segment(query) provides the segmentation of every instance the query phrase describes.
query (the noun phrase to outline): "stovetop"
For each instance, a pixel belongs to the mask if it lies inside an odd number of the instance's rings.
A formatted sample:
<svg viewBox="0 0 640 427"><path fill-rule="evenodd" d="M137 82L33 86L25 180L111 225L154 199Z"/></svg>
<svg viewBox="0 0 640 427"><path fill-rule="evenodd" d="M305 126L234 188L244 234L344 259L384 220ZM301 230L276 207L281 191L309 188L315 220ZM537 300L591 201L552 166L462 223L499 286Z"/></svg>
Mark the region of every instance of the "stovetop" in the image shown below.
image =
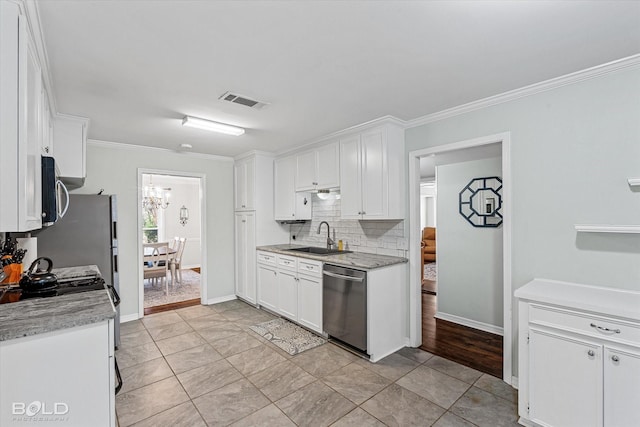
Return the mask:
<svg viewBox="0 0 640 427"><path fill-rule="evenodd" d="M12 288L7 291L7 296L0 297L0 303L6 303L17 302L21 300L35 298L43 298L59 296L69 294L98 290L102 290L106 288L104 278L93 276L91 277L85 277L65 279L59 279L57 287L52 288L48 288L44 290L31 292L24 291L19 288ZM19 293L19 297L9 295Z"/></svg>

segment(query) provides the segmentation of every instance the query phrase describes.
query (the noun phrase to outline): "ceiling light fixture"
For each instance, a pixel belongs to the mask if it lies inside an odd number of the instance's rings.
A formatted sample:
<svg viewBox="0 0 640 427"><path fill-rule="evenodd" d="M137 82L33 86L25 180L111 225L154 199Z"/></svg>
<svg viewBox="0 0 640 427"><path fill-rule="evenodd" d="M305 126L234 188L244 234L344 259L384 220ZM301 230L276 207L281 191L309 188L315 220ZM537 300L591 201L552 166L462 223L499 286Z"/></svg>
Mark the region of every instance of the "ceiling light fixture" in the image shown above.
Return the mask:
<svg viewBox="0 0 640 427"><path fill-rule="evenodd" d="M182 121L182 125L221 133L230 135L239 136L245 133L245 129L238 127L226 124L203 119L189 116L185 116Z"/></svg>

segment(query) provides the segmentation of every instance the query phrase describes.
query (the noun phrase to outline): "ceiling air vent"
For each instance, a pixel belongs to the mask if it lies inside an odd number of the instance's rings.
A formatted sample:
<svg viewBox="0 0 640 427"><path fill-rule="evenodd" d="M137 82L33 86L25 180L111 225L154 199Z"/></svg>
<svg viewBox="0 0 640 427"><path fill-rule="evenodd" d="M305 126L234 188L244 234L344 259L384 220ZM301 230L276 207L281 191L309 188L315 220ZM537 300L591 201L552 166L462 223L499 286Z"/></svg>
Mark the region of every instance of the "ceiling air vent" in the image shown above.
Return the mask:
<svg viewBox="0 0 640 427"><path fill-rule="evenodd" d="M255 109L261 109L268 105L267 103L254 100L249 98L242 95L236 94L229 92L227 92L219 97L220 100L234 103L246 106Z"/></svg>

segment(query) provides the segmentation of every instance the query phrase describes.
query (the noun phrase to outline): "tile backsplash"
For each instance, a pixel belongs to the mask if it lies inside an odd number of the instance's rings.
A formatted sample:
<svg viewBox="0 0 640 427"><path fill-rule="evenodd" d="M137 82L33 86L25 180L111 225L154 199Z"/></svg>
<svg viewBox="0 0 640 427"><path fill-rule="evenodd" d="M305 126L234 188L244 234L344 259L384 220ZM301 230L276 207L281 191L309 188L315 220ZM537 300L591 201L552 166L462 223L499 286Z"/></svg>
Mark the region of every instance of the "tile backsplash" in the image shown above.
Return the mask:
<svg viewBox="0 0 640 427"><path fill-rule="evenodd" d="M326 226L322 227L321 233L317 235L318 225L323 221L327 221L331 228L331 237L337 244L338 240L342 240L346 250L385 255L407 257L407 238L404 233L404 222L400 220L349 220L340 218L341 200L332 198L325 200L319 199L316 194L312 194L312 221L301 224L290 224L290 239L288 243L326 247Z"/></svg>

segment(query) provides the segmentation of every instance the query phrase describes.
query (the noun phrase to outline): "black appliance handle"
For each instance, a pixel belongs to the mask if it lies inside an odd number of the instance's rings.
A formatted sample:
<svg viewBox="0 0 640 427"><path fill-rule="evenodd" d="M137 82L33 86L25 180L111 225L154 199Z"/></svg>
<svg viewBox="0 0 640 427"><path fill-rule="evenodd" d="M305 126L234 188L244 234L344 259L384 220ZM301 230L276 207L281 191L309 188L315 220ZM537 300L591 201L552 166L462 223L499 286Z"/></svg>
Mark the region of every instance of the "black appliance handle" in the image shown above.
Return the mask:
<svg viewBox="0 0 640 427"><path fill-rule="evenodd" d="M118 307L120 305L121 301L121 300L114 286L110 284L106 284L107 287L110 291L112 296L114 307Z"/></svg>
<svg viewBox="0 0 640 427"><path fill-rule="evenodd" d="M116 378L117 378L118 384L115 389L115 394L117 395L120 391L123 385L123 381L119 370L116 358L114 354L114 362Z"/></svg>

